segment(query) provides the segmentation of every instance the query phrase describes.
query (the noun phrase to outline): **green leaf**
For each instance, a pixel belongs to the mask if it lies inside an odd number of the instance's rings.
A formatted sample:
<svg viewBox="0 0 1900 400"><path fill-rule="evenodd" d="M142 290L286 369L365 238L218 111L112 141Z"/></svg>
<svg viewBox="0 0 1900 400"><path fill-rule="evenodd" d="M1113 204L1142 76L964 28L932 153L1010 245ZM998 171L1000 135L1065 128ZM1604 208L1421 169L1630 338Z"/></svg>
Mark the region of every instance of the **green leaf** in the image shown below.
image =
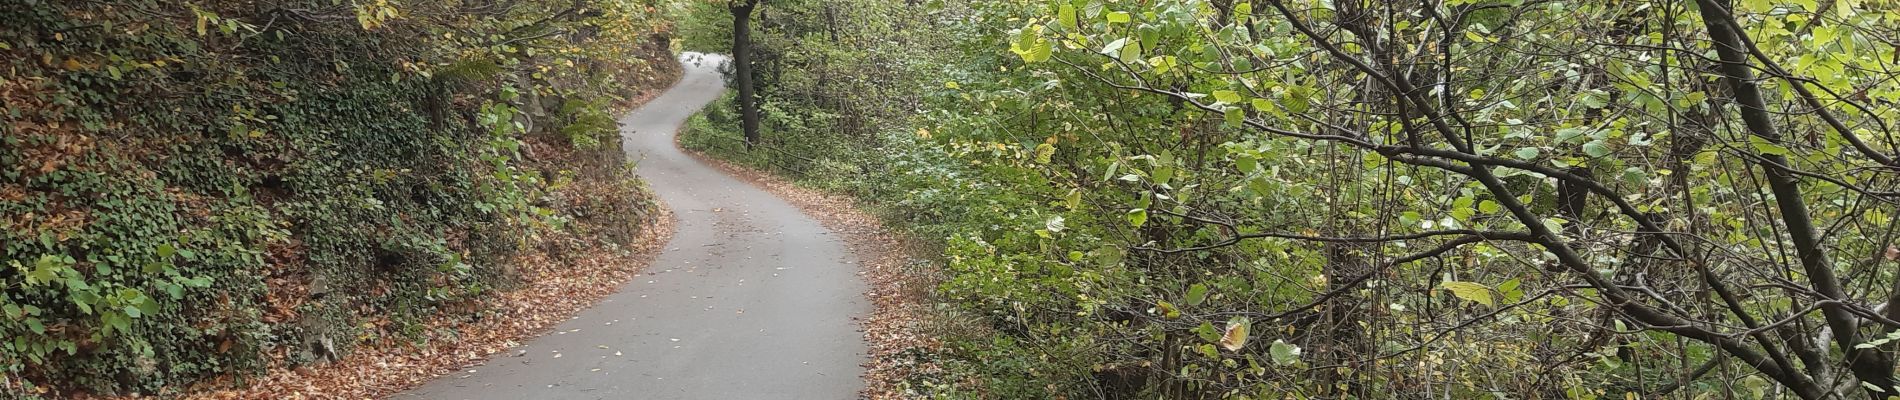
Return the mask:
<svg viewBox="0 0 1900 400"><path fill-rule="evenodd" d="M1750 136L1750 145L1758 152L1767 155L1775 155L1786 156L1790 154L1790 150L1785 147L1756 136Z"/></svg>
<svg viewBox="0 0 1900 400"><path fill-rule="evenodd" d="M1524 147L1516 150L1514 153L1519 159L1527 160L1536 159L1541 153L1541 149L1534 147Z"/></svg>
<svg viewBox="0 0 1900 400"><path fill-rule="evenodd" d="M25 272L25 283L30 286L51 282L58 278L57 271L51 267L42 265ZM20 266L16 262L15 267ZM23 266L19 269L25 269Z"/></svg>
<svg viewBox="0 0 1900 400"><path fill-rule="evenodd" d="M1282 340L1277 339L1270 345L1269 352L1272 361L1277 365L1286 366L1295 364L1300 361L1301 349L1297 346L1287 343Z"/></svg>
<svg viewBox="0 0 1900 400"><path fill-rule="evenodd" d="M1076 8L1071 4L1063 4L1059 7L1058 14L1058 19L1062 25L1070 29L1079 29L1079 25Z"/></svg>
<svg viewBox="0 0 1900 400"><path fill-rule="evenodd" d="M1142 45L1138 42L1131 42L1121 48L1117 56L1124 63L1132 64L1138 62L1142 53Z"/></svg>
<svg viewBox="0 0 1900 400"><path fill-rule="evenodd" d="M1608 155L1611 151L1607 144L1601 140L1593 140L1593 141L1586 143L1583 147L1584 152L1591 157L1602 157Z"/></svg>
<svg viewBox="0 0 1900 400"><path fill-rule="evenodd" d="M1162 166L1154 169L1151 173L1151 178L1155 183L1164 185L1169 183L1177 170L1175 168L1167 166Z"/></svg>
<svg viewBox="0 0 1900 400"><path fill-rule="evenodd" d="M1454 296L1471 301L1489 306L1494 304L1491 295L1491 289L1484 285L1472 282L1452 281L1448 281L1440 284L1441 288L1451 292Z"/></svg>
<svg viewBox="0 0 1900 400"><path fill-rule="evenodd" d="M94 311L92 306L99 300L98 296L90 292L75 292L68 296L70 301L84 314L91 315Z"/></svg>
<svg viewBox="0 0 1900 400"><path fill-rule="evenodd" d="M1120 38L1106 43L1099 52L1100 53L1106 55L1119 57L1122 49L1124 47L1128 44L1129 40L1126 38Z"/></svg>
<svg viewBox="0 0 1900 400"><path fill-rule="evenodd" d="M1025 54L1025 61L1032 63L1038 63L1047 61L1051 58L1053 50L1052 43L1045 40L1037 40L1026 56Z"/></svg>
<svg viewBox="0 0 1900 400"><path fill-rule="evenodd" d="M1197 306L1203 303L1206 298L1208 291L1207 287L1202 284L1195 284L1190 286L1185 298L1185 302L1191 306Z"/></svg>
<svg viewBox="0 0 1900 400"><path fill-rule="evenodd" d="M1110 23L1129 23L1132 19L1129 13L1118 11L1111 12L1106 15L1106 21Z"/></svg>
<svg viewBox="0 0 1900 400"><path fill-rule="evenodd" d="M1512 279L1500 284L1497 288L1499 292L1503 294L1503 301L1509 303L1513 303L1521 300L1523 293L1520 289L1521 279Z"/></svg>
<svg viewBox="0 0 1900 400"><path fill-rule="evenodd" d="M1193 329L1193 332L1203 340L1209 342L1215 342L1219 340L1221 333L1219 329L1215 328L1210 321L1202 321L1200 325Z"/></svg>
<svg viewBox="0 0 1900 400"><path fill-rule="evenodd" d="M198 288L209 287L213 282L212 278L202 276L184 280L182 285L189 287L194 287Z"/></svg>
<svg viewBox="0 0 1900 400"><path fill-rule="evenodd" d="M130 331L130 319L124 315L114 312L103 312L101 316L102 321L115 330L122 333Z"/></svg>
<svg viewBox="0 0 1900 400"><path fill-rule="evenodd" d="M1154 74L1160 75L1165 74L1172 70L1176 61L1175 56L1156 56L1148 59L1148 64L1152 66Z"/></svg>
<svg viewBox="0 0 1900 400"><path fill-rule="evenodd" d="M1250 173L1259 169L1258 161L1255 157L1244 155L1237 155L1235 159L1236 168L1242 173Z"/></svg>
<svg viewBox="0 0 1900 400"><path fill-rule="evenodd" d="M1148 219L1148 211L1145 209L1134 209L1129 211L1127 217L1129 221L1134 228L1139 228L1145 225L1145 223Z"/></svg>
<svg viewBox="0 0 1900 400"><path fill-rule="evenodd" d="M1295 87L1289 87L1286 93L1281 99L1282 105L1289 111L1296 113L1302 113L1306 111L1310 108L1309 96L1311 91L1303 87L1293 86Z"/></svg>
<svg viewBox="0 0 1900 400"><path fill-rule="evenodd" d="M1589 90L1578 94L1576 100L1580 104L1591 109L1599 109L1607 106L1609 99L1608 94L1600 90Z"/></svg>
<svg viewBox="0 0 1900 400"><path fill-rule="evenodd" d="M1052 144L1046 143L1041 143L1035 149L1035 162L1041 164L1047 164L1051 162L1053 156L1056 152L1056 148Z"/></svg>
<svg viewBox="0 0 1900 400"><path fill-rule="evenodd" d="M1572 127L1557 130L1555 133L1555 140L1558 142L1567 143L1578 138L1585 137L1587 133L1584 129Z"/></svg>

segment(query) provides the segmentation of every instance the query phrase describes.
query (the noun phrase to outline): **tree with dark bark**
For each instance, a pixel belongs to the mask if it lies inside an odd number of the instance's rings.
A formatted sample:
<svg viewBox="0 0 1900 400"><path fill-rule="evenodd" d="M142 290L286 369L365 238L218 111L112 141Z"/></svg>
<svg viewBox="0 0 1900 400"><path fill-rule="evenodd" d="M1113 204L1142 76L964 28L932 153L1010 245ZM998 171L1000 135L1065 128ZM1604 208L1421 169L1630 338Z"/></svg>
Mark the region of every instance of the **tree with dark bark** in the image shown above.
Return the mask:
<svg viewBox="0 0 1900 400"><path fill-rule="evenodd" d="M729 0L728 5L732 18L732 61L738 94L737 103L742 119L742 127L746 144L749 148L758 144L760 140L759 127L760 113L753 73L752 57L751 18L754 11L763 0Z"/></svg>

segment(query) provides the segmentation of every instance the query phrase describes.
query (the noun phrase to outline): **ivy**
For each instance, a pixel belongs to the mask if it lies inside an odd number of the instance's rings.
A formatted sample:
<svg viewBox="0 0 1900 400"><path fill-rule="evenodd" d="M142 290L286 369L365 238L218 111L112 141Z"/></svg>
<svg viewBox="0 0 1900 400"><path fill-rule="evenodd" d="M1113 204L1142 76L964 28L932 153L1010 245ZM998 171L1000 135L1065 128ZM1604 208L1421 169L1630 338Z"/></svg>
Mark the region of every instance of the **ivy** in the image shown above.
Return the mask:
<svg viewBox="0 0 1900 400"><path fill-rule="evenodd" d="M0 146L0 339L0 397L99 394L168 395L212 378L245 376L338 357L371 338L417 334L396 328L482 297L513 279L503 264L530 244L522 238L592 229L623 241L645 211L627 178L610 113L662 78L670 55L653 2L633 0L522 4L472 9L445 3L294 1L265 4L139 0L107 3L26 1L0 8ZM596 222L574 223L579 205L554 185L575 169L614 181L599 204L585 211ZM535 146L558 154L535 157Z"/></svg>

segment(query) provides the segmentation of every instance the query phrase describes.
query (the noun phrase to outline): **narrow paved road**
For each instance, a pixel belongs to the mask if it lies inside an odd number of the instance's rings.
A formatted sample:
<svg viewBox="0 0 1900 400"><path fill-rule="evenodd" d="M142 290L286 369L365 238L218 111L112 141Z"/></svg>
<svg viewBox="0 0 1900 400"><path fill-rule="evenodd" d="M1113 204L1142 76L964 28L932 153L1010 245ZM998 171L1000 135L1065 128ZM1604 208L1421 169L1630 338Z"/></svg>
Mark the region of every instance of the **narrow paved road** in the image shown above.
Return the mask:
<svg viewBox="0 0 1900 400"><path fill-rule="evenodd" d="M835 236L792 205L681 153L673 144L673 134L687 117L720 95L724 86L714 64L724 60L711 55L697 63L688 55L683 80L659 98L621 120L623 140L642 175L678 216L677 233L658 258L618 293L519 348L525 352L502 353L472 370L444 376L398 399L855 399L866 350L852 317L868 311L855 263Z"/></svg>

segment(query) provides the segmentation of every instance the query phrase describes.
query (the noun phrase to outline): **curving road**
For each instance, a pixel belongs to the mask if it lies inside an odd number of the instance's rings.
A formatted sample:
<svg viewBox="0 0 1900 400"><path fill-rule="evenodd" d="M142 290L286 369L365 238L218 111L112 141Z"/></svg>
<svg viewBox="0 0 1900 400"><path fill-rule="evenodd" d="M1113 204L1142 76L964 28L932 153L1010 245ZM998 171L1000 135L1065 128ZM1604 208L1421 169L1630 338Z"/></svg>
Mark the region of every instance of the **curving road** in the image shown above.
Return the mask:
<svg viewBox="0 0 1900 400"><path fill-rule="evenodd" d="M687 117L720 96L725 87L716 66L724 56L687 54L682 81L621 121L623 140L640 173L678 216L677 231L663 253L617 293L512 353L502 353L467 372L443 376L418 389L396 396L402 399L855 399L866 351L853 317L868 311L856 266L836 236L786 202L677 151L672 137Z"/></svg>

